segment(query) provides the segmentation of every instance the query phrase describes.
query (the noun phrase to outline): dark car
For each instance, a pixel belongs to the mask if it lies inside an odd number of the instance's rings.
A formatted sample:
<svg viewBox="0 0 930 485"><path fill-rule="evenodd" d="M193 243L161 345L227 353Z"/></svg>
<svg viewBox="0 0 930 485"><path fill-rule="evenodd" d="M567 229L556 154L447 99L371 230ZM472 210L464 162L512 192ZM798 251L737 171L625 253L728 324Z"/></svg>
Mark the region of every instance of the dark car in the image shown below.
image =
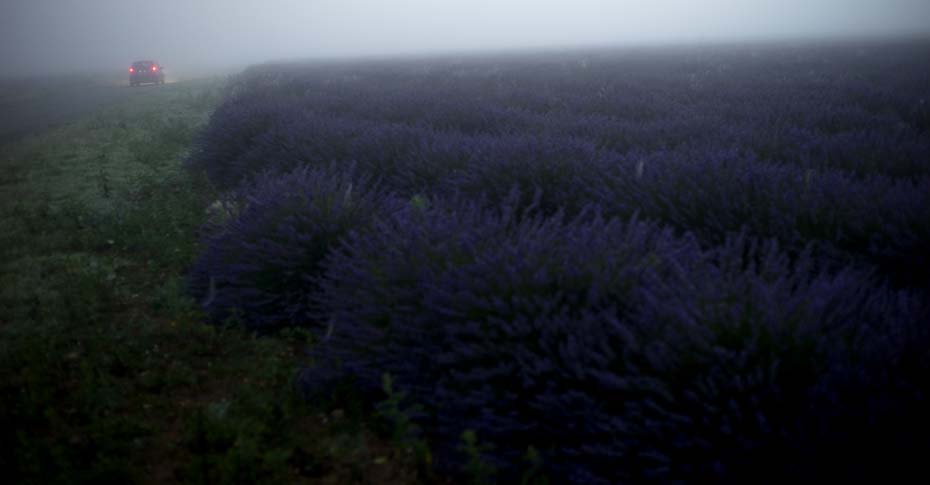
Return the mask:
<svg viewBox="0 0 930 485"><path fill-rule="evenodd" d="M133 63L129 70L129 74L130 86L136 86L143 83L164 84L165 80L163 68L157 61L138 61Z"/></svg>

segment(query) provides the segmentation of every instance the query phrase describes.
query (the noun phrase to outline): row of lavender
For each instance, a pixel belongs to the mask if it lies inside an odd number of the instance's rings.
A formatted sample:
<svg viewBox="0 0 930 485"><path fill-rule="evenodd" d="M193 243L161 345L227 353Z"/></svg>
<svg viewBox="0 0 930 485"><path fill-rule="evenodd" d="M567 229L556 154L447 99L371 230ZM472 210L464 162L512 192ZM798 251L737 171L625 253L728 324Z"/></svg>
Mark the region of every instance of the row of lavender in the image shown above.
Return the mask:
<svg viewBox="0 0 930 485"><path fill-rule="evenodd" d="M192 270L192 292L218 322L232 317L261 332L294 325L311 327L322 338L301 381L311 397L350 379L359 393L377 400L385 372L425 411L417 418L445 468L465 459L456 447L465 428L494 447L485 455L505 480L518 478L528 446L540 451L546 472L558 482L749 477L763 469L797 475L839 470L854 476L905 462L916 445L928 445L927 374L930 219L930 124L927 46L883 46L849 52L848 45L753 51L597 52L476 59L262 66L243 73L203 134L189 163L225 191L226 214L204 228L204 251Z"/></svg>
<svg viewBox="0 0 930 485"><path fill-rule="evenodd" d="M620 153L600 148L590 140L574 136L528 132L493 135L440 131L431 126L386 123L314 113L289 116L276 111L264 114L277 121L254 137L241 132L240 119L251 125L261 119L248 105L245 112L210 126L221 153L203 157L214 181L231 188L241 179L270 168L284 171L305 164L322 167L356 162L364 172L382 177L390 188L404 195L457 192L478 193L498 202L516 184L527 190L542 189L544 208L574 210L587 203L596 203L611 215L626 217L636 213L694 233L710 245L718 243L723 235L746 226L754 235L775 238L791 250L815 242L839 259L871 263L898 285L925 285L930 277L930 260L925 249L930 243L930 176L902 177L876 175L860 178L838 169L810 169L761 159L756 153L736 147L718 147L703 139L695 146ZM913 164L928 165L929 155L911 160Z"/></svg>

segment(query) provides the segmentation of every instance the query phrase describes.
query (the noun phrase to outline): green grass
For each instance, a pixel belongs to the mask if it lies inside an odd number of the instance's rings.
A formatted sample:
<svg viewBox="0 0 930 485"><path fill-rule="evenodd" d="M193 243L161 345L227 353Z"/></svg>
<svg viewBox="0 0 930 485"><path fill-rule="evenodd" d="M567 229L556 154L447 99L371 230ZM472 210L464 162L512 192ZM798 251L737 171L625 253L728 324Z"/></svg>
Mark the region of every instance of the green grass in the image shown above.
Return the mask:
<svg viewBox="0 0 930 485"><path fill-rule="evenodd" d="M178 83L147 90L75 122L2 147L0 170L0 417L0 464L11 483L177 483L402 483L432 481L425 444L400 437L396 425L408 426L399 413L362 413L347 400L310 405L299 398L293 383L297 368L304 363L308 336L294 331L260 339L237 328L205 325L196 304L185 295L183 273L197 253L196 231L215 195L210 186L181 169L182 159L222 93L221 81Z"/></svg>

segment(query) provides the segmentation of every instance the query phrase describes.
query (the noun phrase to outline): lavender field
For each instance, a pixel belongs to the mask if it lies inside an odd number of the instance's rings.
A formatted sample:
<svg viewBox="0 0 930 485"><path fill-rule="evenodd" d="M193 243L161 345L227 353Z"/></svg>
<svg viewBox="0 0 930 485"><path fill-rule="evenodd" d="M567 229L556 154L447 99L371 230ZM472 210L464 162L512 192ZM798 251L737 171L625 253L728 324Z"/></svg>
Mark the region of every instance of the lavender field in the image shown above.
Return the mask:
<svg viewBox="0 0 930 485"><path fill-rule="evenodd" d="M385 375L403 395L412 433L429 443L434 467L450 476L478 464L502 484L545 477L553 483L684 482L879 478L919 471L930 440L930 143L930 45L926 42L840 43L583 50L474 56L266 64L250 68L234 80L186 162L223 193L201 235L201 250L189 274L189 290L213 322L238 324L263 334L303 326L316 336L298 383L308 400L320 399L348 386L365 403L385 400ZM478 441L463 447L464 433Z"/></svg>

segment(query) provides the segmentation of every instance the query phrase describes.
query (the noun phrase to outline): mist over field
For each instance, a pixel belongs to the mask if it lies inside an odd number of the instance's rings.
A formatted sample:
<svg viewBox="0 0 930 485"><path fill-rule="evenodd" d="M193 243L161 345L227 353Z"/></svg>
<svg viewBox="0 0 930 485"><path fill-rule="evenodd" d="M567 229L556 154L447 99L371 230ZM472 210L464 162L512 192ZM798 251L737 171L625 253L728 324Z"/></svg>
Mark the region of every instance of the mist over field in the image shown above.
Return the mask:
<svg viewBox="0 0 930 485"><path fill-rule="evenodd" d="M135 59L155 58L176 71L204 71L276 59L383 55L585 45L636 45L660 43L739 42L758 40L912 36L930 33L930 2L923 0L710 0L698 2L689 0L506 0L267 0L263 1L243 0L8 0L0 4L0 77L81 71L92 72L122 68Z"/></svg>
<svg viewBox="0 0 930 485"><path fill-rule="evenodd" d="M375 483L380 484L883 483L924 475L930 440L930 27L930 0L0 0L0 451L6 483Z"/></svg>

